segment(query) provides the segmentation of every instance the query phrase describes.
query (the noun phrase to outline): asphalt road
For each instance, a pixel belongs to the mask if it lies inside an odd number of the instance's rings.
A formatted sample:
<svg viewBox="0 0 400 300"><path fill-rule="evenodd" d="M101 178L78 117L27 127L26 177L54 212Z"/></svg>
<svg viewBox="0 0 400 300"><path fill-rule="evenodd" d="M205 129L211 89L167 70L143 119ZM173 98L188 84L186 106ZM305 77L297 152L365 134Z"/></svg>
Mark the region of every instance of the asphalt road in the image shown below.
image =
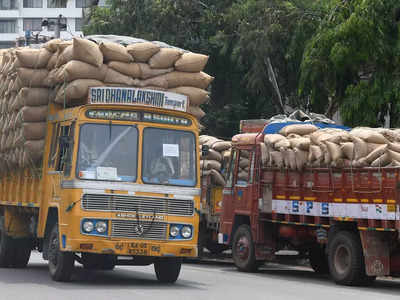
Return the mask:
<svg viewBox="0 0 400 300"><path fill-rule="evenodd" d="M42 260L39 254L33 253L27 269L0 269L0 300L47 300L85 300L144 299L148 300L157 299L213 300L244 299L244 300L263 299L267 300L274 299L286 300L293 299L299 300L304 299L310 300L315 299L326 300L333 299L338 300L351 299L370 300L399 299L400 295L400 281L387 279L377 281L372 287L362 288L337 286L326 277L320 277L306 267L295 267L273 264L266 265L257 273L250 274L238 272L233 265L225 263L199 264L184 264L180 278L175 285L162 285L157 282L152 266L144 267L135 267L121 266L110 272L89 272L77 266L72 283L59 283L51 281L47 269L47 263Z"/></svg>

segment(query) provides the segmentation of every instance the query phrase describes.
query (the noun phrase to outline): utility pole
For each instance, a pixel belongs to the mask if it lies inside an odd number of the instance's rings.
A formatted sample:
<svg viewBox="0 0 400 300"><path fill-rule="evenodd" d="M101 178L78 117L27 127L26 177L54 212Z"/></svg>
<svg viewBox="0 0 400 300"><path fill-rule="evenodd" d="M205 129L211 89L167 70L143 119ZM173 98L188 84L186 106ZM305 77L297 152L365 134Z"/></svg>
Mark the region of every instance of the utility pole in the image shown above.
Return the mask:
<svg viewBox="0 0 400 300"><path fill-rule="evenodd" d="M55 23L55 30L54 37L56 38L60 38L61 22L62 15L60 14L58 17L56 22Z"/></svg>

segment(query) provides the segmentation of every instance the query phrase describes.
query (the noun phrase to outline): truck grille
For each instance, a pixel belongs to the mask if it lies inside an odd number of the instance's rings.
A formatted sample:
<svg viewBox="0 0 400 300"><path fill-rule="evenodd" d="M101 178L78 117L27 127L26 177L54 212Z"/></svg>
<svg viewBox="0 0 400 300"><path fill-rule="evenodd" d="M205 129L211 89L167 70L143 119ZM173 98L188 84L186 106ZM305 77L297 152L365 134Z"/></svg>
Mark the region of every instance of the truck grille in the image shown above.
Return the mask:
<svg viewBox="0 0 400 300"><path fill-rule="evenodd" d="M193 215L194 209L194 204L193 200L188 200L165 198L154 198L125 195L103 194L84 194L82 197L82 208L86 210L107 211L133 212L152 213L165 214L172 215L189 216Z"/></svg>
<svg viewBox="0 0 400 300"><path fill-rule="evenodd" d="M127 238L148 239L166 240L167 223L160 222L142 221L138 222L134 220L111 220L111 237ZM138 228L138 224L142 226L141 228Z"/></svg>

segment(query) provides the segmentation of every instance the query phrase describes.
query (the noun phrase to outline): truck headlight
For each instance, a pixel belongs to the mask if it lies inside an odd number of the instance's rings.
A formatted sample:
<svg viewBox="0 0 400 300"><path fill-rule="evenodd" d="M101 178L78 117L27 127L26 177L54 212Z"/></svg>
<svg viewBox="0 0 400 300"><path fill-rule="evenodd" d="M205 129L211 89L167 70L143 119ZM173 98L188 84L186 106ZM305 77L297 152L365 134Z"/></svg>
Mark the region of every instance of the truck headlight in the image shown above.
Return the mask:
<svg viewBox="0 0 400 300"><path fill-rule="evenodd" d="M107 223L103 221L98 221L95 226L97 232L100 233L105 233L107 230Z"/></svg>
<svg viewBox="0 0 400 300"><path fill-rule="evenodd" d="M92 221L85 221L82 226L84 231L88 233L92 232L94 228L94 225Z"/></svg>
<svg viewBox="0 0 400 300"><path fill-rule="evenodd" d="M175 225L172 225L170 228L170 234L173 238L174 237L178 236L179 232L179 227Z"/></svg>
<svg viewBox="0 0 400 300"><path fill-rule="evenodd" d="M181 230L181 235L185 238L190 238L192 234L192 230L191 226L183 226Z"/></svg>

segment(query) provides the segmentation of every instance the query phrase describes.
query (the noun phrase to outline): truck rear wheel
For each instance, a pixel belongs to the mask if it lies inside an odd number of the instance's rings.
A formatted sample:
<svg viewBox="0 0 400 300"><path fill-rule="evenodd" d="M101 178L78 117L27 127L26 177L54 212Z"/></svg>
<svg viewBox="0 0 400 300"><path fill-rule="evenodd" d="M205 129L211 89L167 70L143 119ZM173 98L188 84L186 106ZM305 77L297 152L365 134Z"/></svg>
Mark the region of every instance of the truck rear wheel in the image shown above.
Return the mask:
<svg viewBox="0 0 400 300"><path fill-rule="evenodd" d="M181 260L176 258L171 258L167 259L161 259L154 262L154 267L156 275L157 278L159 282L166 283L175 283L178 278L180 273L181 267Z"/></svg>
<svg viewBox="0 0 400 300"><path fill-rule="evenodd" d="M4 217L0 217L0 267L4 268L13 266L12 265L14 260L14 241L11 237L7 235L5 230L4 227Z"/></svg>
<svg viewBox="0 0 400 300"><path fill-rule="evenodd" d="M341 231L334 235L333 239L328 243L328 260L330 273L332 278L337 284L350 285L361 285L366 277L363 253L359 236L355 232Z"/></svg>
<svg viewBox="0 0 400 300"><path fill-rule="evenodd" d="M74 254L71 252L66 252L60 251L58 224L56 223L53 228L50 234L49 241L49 250L48 248L49 263L48 264L51 277L54 281L70 281L73 272L74 266Z"/></svg>
<svg viewBox="0 0 400 300"><path fill-rule="evenodd" d="M329 268L327 255L325 254L325 250L317 245L312 247L309 251L309 259L310 265L315 272L319 274L328 274L329 272Z"/></svg>
<svg viewBox="0 0 400 300"><path fill-rule="evenodd" d="M234 262L237 268L242 271L250 272L258 270L259 264L256 260L255 252L255 248L251 233L251 228L247 225L241 225L237 230L234 235L232 246L232 254Z"/></svg>

